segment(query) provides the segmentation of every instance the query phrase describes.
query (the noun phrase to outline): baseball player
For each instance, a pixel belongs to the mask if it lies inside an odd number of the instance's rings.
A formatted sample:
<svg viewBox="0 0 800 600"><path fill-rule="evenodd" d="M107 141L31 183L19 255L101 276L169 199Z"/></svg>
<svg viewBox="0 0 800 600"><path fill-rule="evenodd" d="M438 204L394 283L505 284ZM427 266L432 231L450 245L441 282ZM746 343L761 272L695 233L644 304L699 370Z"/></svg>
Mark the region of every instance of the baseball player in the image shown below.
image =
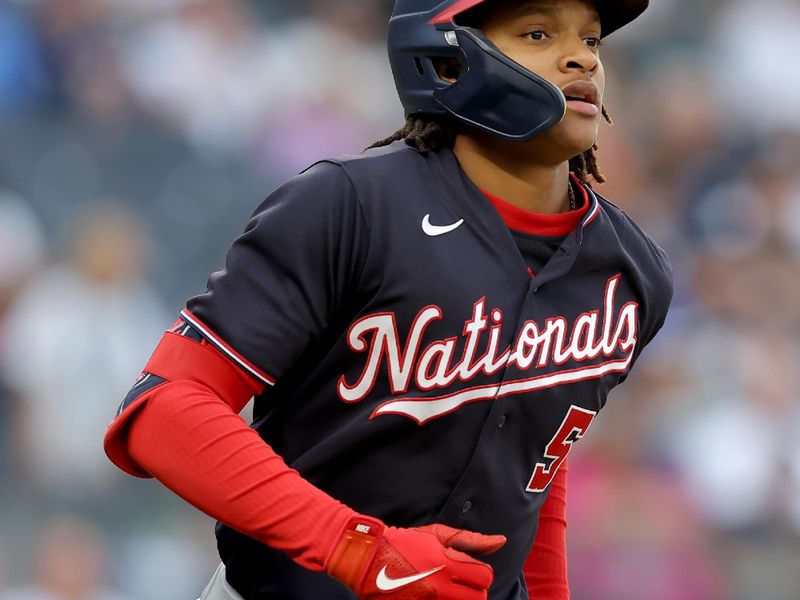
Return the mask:
<svg viewBox="0 0 800 600"><path fill-rule="evenodd" d="M565 543L566 461L573 444L585 435L613 387L624 380L640 354L664 322L672 292L670 266L664 253L621 211L591 189L590 180L602 181L595 154L605 80L600 54L601 39L638 17L648 0L397 0L389 28L389 54L408 122L401 131L357 156L320 161L282 186L259 207L204 293L190 299L176 324L163 337L106 434L105 449L117 466L138 477L154 477L219 522L216 533L222 563L203 594L205 599L319 599L558 600L568 598ZM254 421L249 428L236 414L255 396Z"/></svg>

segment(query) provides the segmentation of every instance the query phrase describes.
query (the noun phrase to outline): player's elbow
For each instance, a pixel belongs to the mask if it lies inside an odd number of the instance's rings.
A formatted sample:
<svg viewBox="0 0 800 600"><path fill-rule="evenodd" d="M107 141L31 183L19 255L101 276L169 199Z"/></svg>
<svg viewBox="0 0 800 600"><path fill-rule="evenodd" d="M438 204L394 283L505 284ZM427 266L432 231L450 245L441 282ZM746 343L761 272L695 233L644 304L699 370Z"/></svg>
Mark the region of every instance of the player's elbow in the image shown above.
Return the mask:
<svg viewBox="0 0 800 600"><path fill-rule="evenodd" d="M130 455L128 447L129 434L133 423L145 408L159 388L168 382L163 379L144 372L137 382L122 402L113 421L106 432L103 443L105 452L108 457L118 468L135 477L147 478L152 477Z"/></svg>

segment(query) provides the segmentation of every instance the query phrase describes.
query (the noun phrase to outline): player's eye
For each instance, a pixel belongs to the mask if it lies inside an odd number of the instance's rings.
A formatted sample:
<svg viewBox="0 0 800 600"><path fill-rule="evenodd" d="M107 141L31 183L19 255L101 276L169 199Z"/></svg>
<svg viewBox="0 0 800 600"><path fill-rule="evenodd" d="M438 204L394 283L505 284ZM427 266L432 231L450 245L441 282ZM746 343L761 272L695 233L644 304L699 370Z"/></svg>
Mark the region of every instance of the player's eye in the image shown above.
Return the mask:
<svg viewBox="0 0 800 600"><path fill-rule="evenodd" d="M595 49L599 49L603 44L599 37L587 37L584 41L589 48Z"/></svg>
<svg viewBox="0 0 800 600"><path fill-rule="evenodd" d="M546 32L542 30L538 30L527 33L526 36L533 40L540 41L549 38Z"/></svg>

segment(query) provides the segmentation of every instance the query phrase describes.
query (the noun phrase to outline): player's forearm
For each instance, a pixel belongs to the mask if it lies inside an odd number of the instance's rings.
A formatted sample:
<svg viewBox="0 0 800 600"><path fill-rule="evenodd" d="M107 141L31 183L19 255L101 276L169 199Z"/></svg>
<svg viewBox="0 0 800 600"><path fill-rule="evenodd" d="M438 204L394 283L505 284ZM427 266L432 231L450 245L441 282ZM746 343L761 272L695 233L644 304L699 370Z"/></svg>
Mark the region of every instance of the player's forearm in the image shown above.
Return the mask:
<svg viewBox="0 0 800 600"><path fill-rule="evenodd" d="M136 463L185 500L212 517L274 548L284 551L301 565L314 570L322 569L328 552L345 524L355 513L303 479L224 403L209 390L198 383L172 382L157 388L131 423L127 440L128 453Z"/></svg>

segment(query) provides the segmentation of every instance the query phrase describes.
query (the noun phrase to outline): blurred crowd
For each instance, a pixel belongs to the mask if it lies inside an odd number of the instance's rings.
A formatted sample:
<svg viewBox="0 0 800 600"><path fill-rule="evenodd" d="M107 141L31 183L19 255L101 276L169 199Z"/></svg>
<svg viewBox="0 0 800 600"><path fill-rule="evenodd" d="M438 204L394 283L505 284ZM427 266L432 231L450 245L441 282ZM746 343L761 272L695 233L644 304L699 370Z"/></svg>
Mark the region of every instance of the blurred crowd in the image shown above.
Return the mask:
<svg viewBox="0 0 800 600"><path fill-rule="evenodd" d="M196 598L217 562L211 521L154 484L123 476L101 454L101 437L118 404L186 298L200 291L253 209L277 184L320 157L358 151L398 128L403 121L384 50L389 0L136 0L0 0L0 600L167 600ZM618 122L600 134L600 159L609 182L598 188L639 222L671 254L676 280L675 302L664 329L572 455L570 475L570 570L574 600L797 600L800 591L800 370L800 82L790 69L800 31L800 0L658 0L636 25L611 37L602 51L609 77L606 105Z"/></svg>

